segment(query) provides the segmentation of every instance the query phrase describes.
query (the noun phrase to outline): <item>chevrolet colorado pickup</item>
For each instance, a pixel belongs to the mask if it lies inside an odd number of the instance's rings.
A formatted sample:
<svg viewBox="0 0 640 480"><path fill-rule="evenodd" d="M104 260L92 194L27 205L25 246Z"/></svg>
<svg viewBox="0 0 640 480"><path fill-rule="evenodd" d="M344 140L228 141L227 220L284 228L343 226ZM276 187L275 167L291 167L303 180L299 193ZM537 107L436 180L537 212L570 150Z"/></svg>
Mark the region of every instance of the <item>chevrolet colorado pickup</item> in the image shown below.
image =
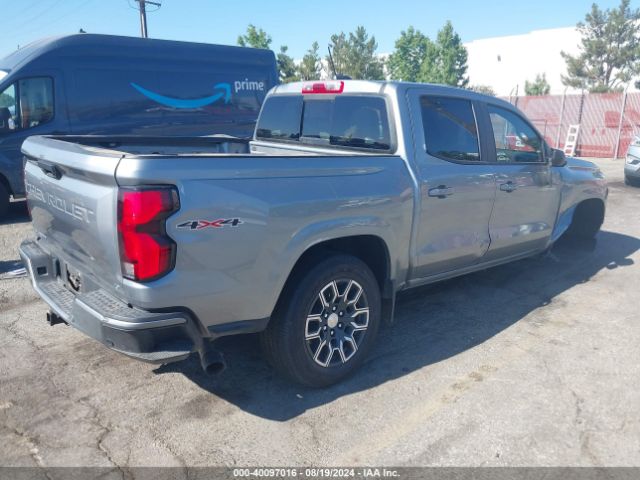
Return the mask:
<svg viewBox="0 0 640 480"><path fill-rule="evenodd" d="M285 84L272 89L265 100L248 153L234 153L232 138L226 147L208 145L205 139L154 139L118 137L31 137L24 143L26 191L36 237L23 243L20 252L37 293L50 305L49 323L67 323L114 350L144 361L164 363L180 360L197 351L206 372L220 372L225 362L211 340L224 336L259 332L266 356L273 366L292 380L315 387L336 383L359 367L371 349L380 323L393 320L394 298L399 291L543 253L563 234L594 237L602 226L608 190L601 171L591 162L569 158L548 147L540 133L510 103L468 91L433 85L388 82L332 81Z"/></svg>

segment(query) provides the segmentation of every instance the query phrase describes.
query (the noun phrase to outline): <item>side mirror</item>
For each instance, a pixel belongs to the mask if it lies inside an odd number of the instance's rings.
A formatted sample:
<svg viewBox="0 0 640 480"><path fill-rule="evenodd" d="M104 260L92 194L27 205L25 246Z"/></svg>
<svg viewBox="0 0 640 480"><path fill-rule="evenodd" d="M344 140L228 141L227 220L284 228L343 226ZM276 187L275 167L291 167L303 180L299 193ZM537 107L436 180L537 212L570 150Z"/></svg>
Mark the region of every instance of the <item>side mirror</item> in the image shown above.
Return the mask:
<svg viewBox="0 0 640 480"><path fill-rule="evenodd" d="M564 152L561 150L556 149L552 149L551 161L551 165L554 167L562 167L566 165L567 163L566 157Z"/></svg>

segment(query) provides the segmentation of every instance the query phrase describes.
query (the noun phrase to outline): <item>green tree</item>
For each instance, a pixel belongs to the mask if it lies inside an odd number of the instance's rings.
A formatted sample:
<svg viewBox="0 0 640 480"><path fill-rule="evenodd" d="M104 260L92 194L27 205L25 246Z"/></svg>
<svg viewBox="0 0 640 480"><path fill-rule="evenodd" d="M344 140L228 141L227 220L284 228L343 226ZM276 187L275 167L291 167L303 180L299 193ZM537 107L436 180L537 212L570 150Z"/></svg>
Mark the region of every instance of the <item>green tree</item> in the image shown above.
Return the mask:
<svg viewBox="0 0 640 480"><path fill-rule="evenodd" d="M563 83L568 86L587 90L591 92L602 92L619 91L636 74L640 73L640 30L638 26L640 19L640 9L631 10L629 0L622 0L618 8L602 11L597 4L593 4L590 12L585 17L585 21L577 24L578 29L582 35L580 53L576 56L561 52L567 66L567 75L562 77Z"/></svg>
<svg viewBox="0 0 640 480"><path fill-rule="evenodd" d="M262 49L269 49L273 39L262 29L250 24L247 29L246 34L238 36L237 42L238 46Z"/></svg>
<svg viewBox="0 0 640 480"><path fill-rule="evenodd" d="M395 50L389 57L387 65L391 79L416 82L421 80L421 67L424 62L428 52L433 52L433 45L429 38L424 35L419 31L410 26L406 31L402 31L400 37L395 43Z"/></svg>
<svg viewBox="0 0 640 480"><path fill-rule="evenodd" d="M546 73L537 74L535 80L530 83L527 79L525 82L525 95L531 96L548 95L551 88L546 78Z"/></svg>
<svg viewBox="0 0 640 480"><path fill-rule="evenodd" d="M11 96L7 94L3 93L1 94L0 95L0 108L7 108L12 106L15 105L15 99Z"/></svg>
<svg viewBox="0 0 640 480"><path fill-rule="evenodd" d="M487 85L471 85L467 87L467 88L472 91L483 94L492 96L496 96L496 94L492 87Z"/></svg>
<svg viewBox="0 0 640 480"><path fill-rule="evenodd" d="M238 46L262 49L271 49L272 39L270 35L260 28L259 28L250 23L245 34L238 36L237 42ZM279 73L280 81L285 83L297 80L296 71L296 66L294 60L287 54L288 46L281 46L279 52L276 56Z"/></svg>
<svg viewBox="0 0 640 480"><path fill-rule="evenodd" d="M454 30L451 22L447 21L443 28L438 32L436 42L426 50L425 61L421 64L420 80L424 82L442 84L460 87L466 87L469 82L467 75L467 65L468 53L462 42L461 38Z"/></svg>
<svg viewBox="0 0 640 480"><path fill-rule="evenodd" d="M295 63L292 57L287 54L288 48L287 46L281 46L280 51L277 55L277 61L279 72L279 78L282 83L287 83L299 80L297 73L297 68Z"/></svg>
<svg viewBox="0 0 640 480"><path fill-rule="evenodd" d="M376 52L378 46L374 36L369 37L364 27L358 26L355 32L349 33L348 38L345 33L336 34L331 36L331 41L333 57L337 73L349 76L354 79L373 80L384 80L384 62L377 56Z"/></svg>
<svg viewBox="0 0 640 480"><path fill-rule="evenodd" d="M322 63L319 51L319 46L318 42L314 42L303 58L298 68L298 75L301 80L319 80L322 72Z"/></svg>

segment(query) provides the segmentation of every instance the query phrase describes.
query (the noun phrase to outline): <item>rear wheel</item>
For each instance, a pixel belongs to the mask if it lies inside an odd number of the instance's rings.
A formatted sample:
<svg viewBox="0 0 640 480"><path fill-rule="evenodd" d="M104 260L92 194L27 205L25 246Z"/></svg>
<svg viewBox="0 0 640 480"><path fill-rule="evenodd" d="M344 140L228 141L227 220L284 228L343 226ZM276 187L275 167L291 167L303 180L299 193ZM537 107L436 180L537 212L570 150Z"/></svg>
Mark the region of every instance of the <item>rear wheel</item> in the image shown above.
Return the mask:
<svg viewBox="0 0 640 480"><path fill-rule="evenodd" d="M0 218L4 217L8 212L10 201L9 192L5 186L0 182Z"/></svg>
<svg viewBox="0 0 640 480"><path fill-rule="evenodd" d="M356 370L362 363L373 345L380 322L381 314L380 288L373 274L366 264L354 257L343 255L336 255L321 262L305 274L293 279L286 289L267 330L261 334L261 341L265 355L276 370L295 382L314 387L324 387L338 382Z"/></svg>

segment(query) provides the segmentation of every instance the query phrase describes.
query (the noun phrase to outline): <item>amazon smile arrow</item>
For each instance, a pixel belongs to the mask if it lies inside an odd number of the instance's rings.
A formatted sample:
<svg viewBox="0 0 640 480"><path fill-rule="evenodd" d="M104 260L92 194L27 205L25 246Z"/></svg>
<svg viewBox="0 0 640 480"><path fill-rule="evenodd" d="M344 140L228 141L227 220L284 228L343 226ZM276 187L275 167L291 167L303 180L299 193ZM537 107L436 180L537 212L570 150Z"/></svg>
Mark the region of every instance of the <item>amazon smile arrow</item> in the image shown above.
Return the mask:
<svg viewBox="0 0 640 480"><path fill-rule="evenodd" d="M206 97L194 99L182 99L165 96L146 89L133 82L129 84L146 97L156 102L169 107L180 109L194 109L203 107L214 103L223 98L226 105L231 101L231 85L227 83L220 83L214 86L214 90L222 90L222 92Z"/></svg>

